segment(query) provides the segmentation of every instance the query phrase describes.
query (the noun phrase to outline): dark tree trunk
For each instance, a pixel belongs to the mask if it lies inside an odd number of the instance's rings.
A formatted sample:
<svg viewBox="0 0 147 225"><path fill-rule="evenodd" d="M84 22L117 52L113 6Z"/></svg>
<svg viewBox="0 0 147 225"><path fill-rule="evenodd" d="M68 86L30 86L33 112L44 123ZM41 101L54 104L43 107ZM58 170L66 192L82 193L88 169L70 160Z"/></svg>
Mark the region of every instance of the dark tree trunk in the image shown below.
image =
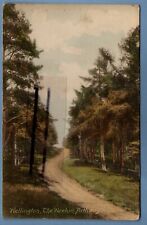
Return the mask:
<svg viewBox="0 0 147 225"><path fill-rule="evenodd" d="M101 166L103 171L107 171L106 164L105 156L104 147L104 139L102 135L100 138L100 152L101 162Z"/></svg>
<svg viewBox="0 0 147 225"><path fill-rule="evenodd" d="M125 167L124 163L125 164L124 160L124 156L126 145L126 138L125 129L123 129L121 141L120 156L120 169L121 173L124 173L124 165Z"/></svg>
<svg viewBox="0 0 147 225"><path fill-rule="evenodd" d="M115 166L116 160L116 144L113 140L112 145L112 158L113 166Z"/></svg>

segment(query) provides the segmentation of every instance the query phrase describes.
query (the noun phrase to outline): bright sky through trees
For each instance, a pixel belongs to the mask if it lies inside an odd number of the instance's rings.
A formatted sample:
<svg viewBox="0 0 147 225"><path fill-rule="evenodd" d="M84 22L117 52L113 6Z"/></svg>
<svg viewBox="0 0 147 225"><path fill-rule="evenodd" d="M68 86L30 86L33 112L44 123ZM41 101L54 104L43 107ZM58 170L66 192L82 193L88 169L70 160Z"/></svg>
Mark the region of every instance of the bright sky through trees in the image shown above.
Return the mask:
<svg viewBox="0 0 147 225"><path fill-rule="evenodd" d="M111 51L115 58L119 58L119 52L118 43L127 36L129 30L136 27L139 23L139 7L135 5L66 5L49 5L44 4L40 5L36 4L17 4L17 8L25 12L26 17L30 22L32 26L32 32L31 37L36 39L39 49L43 49L44 51L40 56L39 62L44 66L40 74L43 77L42 84L45 88L41 93L42 102L45 98L47 85L55 92L57 88L58 94L54 96L54 101L51 101L51 110L54 117L58 117L58 122L56 123L59 139L59 143L62 143L62 139L64 135L65 127L63 123L66 121L63 115L67 115L68 110L75 95L74 89L79 89L82 81L79 76L88 76L88 70L93 67L93 64L98 54L98 48L103 47ZM67 89L67 97L64 96L64 89ZM59 78L59 85L58 87L56 78ZM61 115L59 115L59 107ZM66 108L66 114L65 111L65 106Z"/></svg>

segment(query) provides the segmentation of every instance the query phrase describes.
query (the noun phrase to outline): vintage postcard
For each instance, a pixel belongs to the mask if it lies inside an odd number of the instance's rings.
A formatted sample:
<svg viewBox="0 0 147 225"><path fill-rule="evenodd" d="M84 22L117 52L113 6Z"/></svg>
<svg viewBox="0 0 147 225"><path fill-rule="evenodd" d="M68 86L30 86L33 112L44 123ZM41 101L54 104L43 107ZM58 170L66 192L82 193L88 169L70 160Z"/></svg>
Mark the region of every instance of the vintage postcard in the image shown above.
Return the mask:
<svg viewBox="0 0 147 225"><path fill-rule="evenodd" d="M3 218L33 218L119 220L138 220L140 215L140 72L140 40L139 5L95 4L5 4L3 8Z"/></svg>

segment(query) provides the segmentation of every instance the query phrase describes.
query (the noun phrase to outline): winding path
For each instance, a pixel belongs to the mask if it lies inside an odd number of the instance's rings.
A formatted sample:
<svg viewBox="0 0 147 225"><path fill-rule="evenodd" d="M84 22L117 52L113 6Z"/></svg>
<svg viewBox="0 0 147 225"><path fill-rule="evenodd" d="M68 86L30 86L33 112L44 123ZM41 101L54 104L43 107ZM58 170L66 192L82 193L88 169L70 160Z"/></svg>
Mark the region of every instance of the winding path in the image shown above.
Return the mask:
<svg viewBox="0 0 147 225"><path fill-rule="evenodd" d="M83 208L87 208L90 211L95 213L99 215L103 218L107 220L109 219L116 220L137 220L139 216L135 214L127 211L97 196L90 192L85 188L83 187L77 182L66 175L61 169L64 159L69 157L69 151L68 149L64 149L60 154L51 159L47 161L45 171L45 177L49 185L50 190L55 192L60 196L65 199L74 203Z"/></svg>

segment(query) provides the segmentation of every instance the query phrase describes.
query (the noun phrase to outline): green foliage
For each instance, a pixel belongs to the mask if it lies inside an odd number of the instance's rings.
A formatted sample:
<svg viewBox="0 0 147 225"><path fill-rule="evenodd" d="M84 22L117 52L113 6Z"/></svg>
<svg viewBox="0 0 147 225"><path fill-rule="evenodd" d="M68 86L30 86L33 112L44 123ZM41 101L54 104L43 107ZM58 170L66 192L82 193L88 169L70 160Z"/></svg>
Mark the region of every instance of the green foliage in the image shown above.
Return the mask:
<svg viewBox="0 0 147 225"><path fill-rule="evenodd" d="M43 65L35 65L34 59L38 58L42 50L38 50L36 43L36 41L30 38L31 31L31 25L24 15L24 13L17 10L14 4L5 4L3 14L3 116L3 137L4 159L5 163L11 161L11 167L14 167L14 163L15 165L17 160L21 164L24 160L28 161L29 157L29 153L31 141L32 131L32 123L34 103L34 85L38 85L40 91L41 88L40 85L40 79L39 72ZM39 98L38 112L37 115L36 150L41 151L44 145L44 133L46 117L46 111ZM48 140L47 147L54 145L57 141L57 136L55 128L53 123L53 119L51 115L49 115L49 135Z"/></svg>
<svg viewBox="0 0 147 225"><path fill-rule="evenodd" d="M123 40L119 46L121 50L122 55L119 63L116 64L114 58L109 51L103 48L99 48L99 54L93 68L89 71L89 77L81 77L86 83L86 87L82 85L80 91L76 91L76 97L74 100L69 112L71 119L69 134L68 138L72 152L77 152L75 149L78 149L78 157L84 160L90 161L94 158L93 164L98 160L102 162L96 163L106 169L106 164L109 164L108 169L113 167L122 172L131 169L135 170L139 165L139 145L132 143L139 143L139 70L139 27L131 30L127 38ZM97 146L99 146L98 157L97 154ZM109 151L106 150L109 145ZM112 165L110 165L110 160Z"/></svg>
<svg viewBox="0 0 147 225"><path fill-rule="evenodd" d="M99 194L99 196L117 205L125 208L128 210L134 211L138 213L139 211L139 184L137 181L133 181L129 178L125 176L123 176L119 174L115 174L111 172L106 173L100 170L96 167L94 166L82 165L82 163L78 160L72 159L64 161L63 170L71 177L77 180L81 185L85 186L88 190L93 191L98 194Z"/></svg>

